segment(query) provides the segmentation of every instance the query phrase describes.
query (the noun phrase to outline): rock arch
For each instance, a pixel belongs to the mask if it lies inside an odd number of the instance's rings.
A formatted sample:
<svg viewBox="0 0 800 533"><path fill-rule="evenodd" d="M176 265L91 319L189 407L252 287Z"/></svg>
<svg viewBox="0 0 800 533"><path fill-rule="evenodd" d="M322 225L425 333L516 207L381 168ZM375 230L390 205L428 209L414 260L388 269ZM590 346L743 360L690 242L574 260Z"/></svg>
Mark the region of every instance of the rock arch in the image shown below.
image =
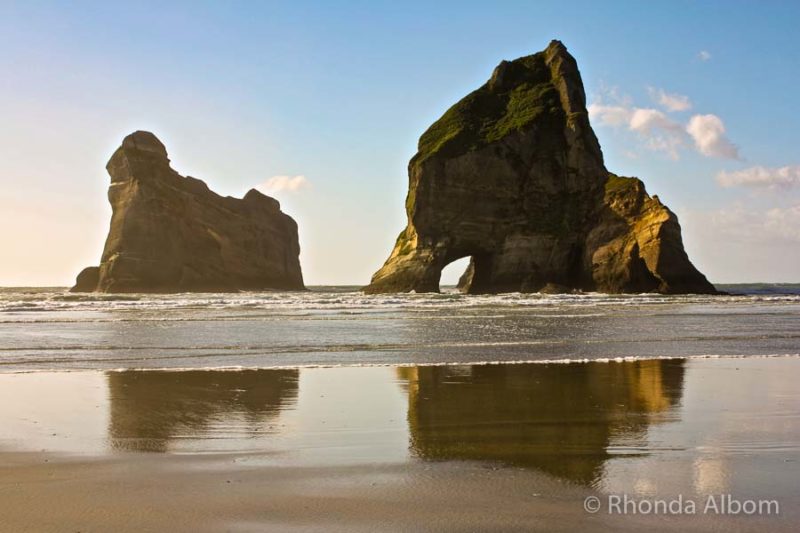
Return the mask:
<svg viewBox="0 0 800 533"><path fill-rule="evenodd" d="M369 293L438 291L441 269L459 257L470 256L474 259L463 280L463 288L471 293L578 289L611 292L715 293L715 289L691 263L684 251L677 217L655 197L649 197L639 179L618 177L605 170L601 149L589 122L582 82L576 63L562 43L553 40L545 51L500 64L486 83L453 106L420 137L418 152L409 163L409 190L406 202L408 224L398 237L389 258L364 290Z"/></svg>

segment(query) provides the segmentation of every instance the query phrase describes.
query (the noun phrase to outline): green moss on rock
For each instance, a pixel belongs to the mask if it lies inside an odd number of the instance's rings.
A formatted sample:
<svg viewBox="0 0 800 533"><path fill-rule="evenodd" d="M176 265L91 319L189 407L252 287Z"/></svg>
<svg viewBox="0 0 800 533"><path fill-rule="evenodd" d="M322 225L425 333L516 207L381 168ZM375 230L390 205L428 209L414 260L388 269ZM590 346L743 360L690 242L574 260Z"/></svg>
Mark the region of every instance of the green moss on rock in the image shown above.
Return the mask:
<svg viewBox="0 0 800 533"><path fill-rule="evenodd" d="M420 137L417 154L411 162L418 164L435 154L451 156L477 149L527 127L542 119L553 118L564 119L558 92L554 86L550 69L546 64L544 53L538 53L509 62L503 62L495 70L489 81L454 105Z"/></svg>
<svg viewBox="0 0 800 533"><path fill-rule="evenodd" d="M409 242L407 235L407 228L404 228L398 236L395 243L395 249L399 250L398 255L404 255L412 251L413 248L411 242Z"/></svg>
<svg viewBox="0 0 800 533"><path fill-rule="evenodd" d="M640 180L630 177L622 177L612 173L609 173L605 186L605 190L606 194L615 194L622 193L635 186Z"/></svg>

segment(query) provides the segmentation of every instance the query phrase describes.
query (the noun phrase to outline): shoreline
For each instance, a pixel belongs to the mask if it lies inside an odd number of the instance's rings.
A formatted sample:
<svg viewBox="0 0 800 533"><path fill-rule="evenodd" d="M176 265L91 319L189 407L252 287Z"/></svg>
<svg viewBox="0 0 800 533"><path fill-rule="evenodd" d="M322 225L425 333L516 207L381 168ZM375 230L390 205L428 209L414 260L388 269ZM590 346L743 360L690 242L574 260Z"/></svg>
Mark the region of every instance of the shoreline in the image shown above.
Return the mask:
<svg viewBox="0 0 800 533"><path fill-rule="evenodd" d="M767 359L800 359L800 353L776 353L759 355L741 354L717 354L642 356L628 356L589 358L573 358L514 360L421 362L385 362L326 364L306 364L284 365L188 367L130 367L108 368L60 368L9 370L3 370L0 363L0 375L64 373L84 373L147 372L193 372L197 371L214 372L228 372L270 370L301 370L355 368L399 368L432 367L487 366L520 365L552 365L626 363L643 361L708 360Z"/></svg>

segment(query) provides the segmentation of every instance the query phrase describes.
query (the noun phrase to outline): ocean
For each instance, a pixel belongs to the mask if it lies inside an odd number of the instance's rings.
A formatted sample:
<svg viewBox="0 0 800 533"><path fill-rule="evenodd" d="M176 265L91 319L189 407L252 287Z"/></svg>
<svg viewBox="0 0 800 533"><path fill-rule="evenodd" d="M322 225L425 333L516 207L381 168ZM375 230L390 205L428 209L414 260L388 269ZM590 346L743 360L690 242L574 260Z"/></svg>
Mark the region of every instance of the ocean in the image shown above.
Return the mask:
<svg viewBox="0 0 800 533"><path fill-rule="evenodd" d="M355 287L314 287L305 292L143 295L71 294L63 288L0 288L0 372L166 369L264 369L329 366L396 366L593 361L686 358L799 356L800 352L800 284L719 285L730 296L688 296L576 294L556 295L526 294L464 295L451 288L439 294L364 295Z"/></svg>

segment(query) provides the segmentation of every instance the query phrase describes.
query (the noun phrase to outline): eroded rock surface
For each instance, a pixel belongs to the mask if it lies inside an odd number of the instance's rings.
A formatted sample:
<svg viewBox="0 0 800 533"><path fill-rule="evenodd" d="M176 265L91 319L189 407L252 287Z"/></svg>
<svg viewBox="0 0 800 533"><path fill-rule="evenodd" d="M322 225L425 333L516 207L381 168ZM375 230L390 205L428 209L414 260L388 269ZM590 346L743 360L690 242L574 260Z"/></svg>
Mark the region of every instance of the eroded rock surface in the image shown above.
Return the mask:
<svg viewBox="0 0 800 533"><path fill-rule="evenodd" d="M561 42L554 41L542 52L498 65L488 82L453 106L420 137L418 152L409 163L409 190L406 202L408 221L384 266L375 274L365 292L438 291L442 267L467 255L472 260L459 285L470 293L589 290L611 292L714 293L714 287L694 268L684 251L677 217L655 198L647 195L641 180L614 176L605 169L601 149L589 122L583 86L576 62Z"/></svg>
<svg viewBox="0 0 800 533"><path fill-rule="evenodd" d="M183 177L171 168L165 147L151 132L138 131L127 136L111 158L106 167L111 179L108 196L113 212L109 231L99 267L89 267L80 272L72 292L192 292L279 289L300 290L304 288L300 264L297 225L293 219L281 211L278 201L252 189L241 199L220 196L209 189L203 181L190 177Z"/></svg>

